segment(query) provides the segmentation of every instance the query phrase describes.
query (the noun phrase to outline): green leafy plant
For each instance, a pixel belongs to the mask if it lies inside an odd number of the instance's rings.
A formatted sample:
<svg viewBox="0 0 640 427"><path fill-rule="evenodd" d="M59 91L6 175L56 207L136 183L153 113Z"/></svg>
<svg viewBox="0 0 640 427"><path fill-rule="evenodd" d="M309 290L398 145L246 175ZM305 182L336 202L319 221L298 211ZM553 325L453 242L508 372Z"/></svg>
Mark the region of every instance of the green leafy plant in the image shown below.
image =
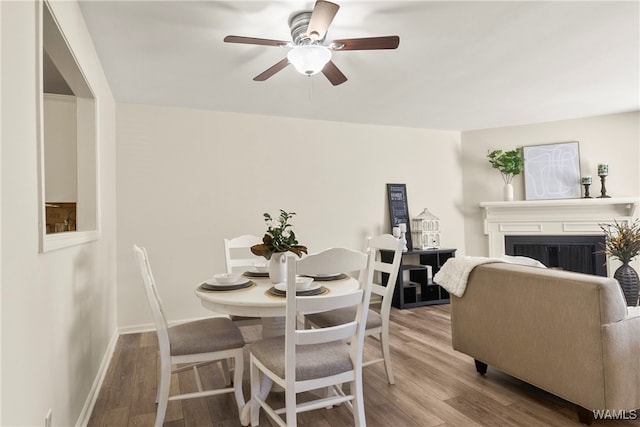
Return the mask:
<svg viewBox="0 0 640 427"><path fill-rule="evenodd" d="M600 227L603 231L605 235L605 243L603 252L607 255L617 258L623 263L627 263L637 256L640 252L640 223L637 218L633 223L625 222L619 223L615 220L613 224L601 224Z"/></svg>
<svg viewBox="0 0 640 427"><path fill-rule="evenodd" d="M499 170L502 175L504 182L507 184L512 183L513 177L523 172L524 160L522 156L522 152L521 148L516 148L516 149L505 152L499 149L489 152L487 156L492 167Z"/></svg>
<svg viewBox="0 0 640 427"><path fill-rule="evenodd" d="M263 215L268 227L266 233L263 238L263 243L251 247L251 252L258 256L262 256L269 260L273 253L290 251L301 257L303 253L307 253L307 248L298 242L295 234L291 228L289 221L295 215L295 212L287 212L280 209L280 217L274 220L269 213L264 213Z"/></svg>

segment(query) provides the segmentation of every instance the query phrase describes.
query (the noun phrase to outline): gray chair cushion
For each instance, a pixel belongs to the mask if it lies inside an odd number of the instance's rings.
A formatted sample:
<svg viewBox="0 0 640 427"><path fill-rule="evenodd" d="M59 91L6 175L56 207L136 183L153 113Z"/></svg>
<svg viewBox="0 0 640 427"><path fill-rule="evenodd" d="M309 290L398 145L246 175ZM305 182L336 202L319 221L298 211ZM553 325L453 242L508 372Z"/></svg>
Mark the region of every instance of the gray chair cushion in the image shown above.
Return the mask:
<svg viewBox="0 0 640 427"><path fill-rule="evenodd" d="M238 327L229 318L210 318L177 325L169 328L168 330L171 347L171 355L173 356L211 352L242 347L246 344Z"/></svg>
<svg viewBox="0 0 640 427"><path fill-rule="evenodd" d="M321 328L333 326L346 323L355 320L357 307L346 307L348 308L334 310L305 316L307 318L314 324ZM366 329L373 329L382 325L382 320L380 314L373 310L369 310L367 316Z"/></svg>
<svg viewBox="0 0 640 427"><path fill-rule="evenodd" d="M296 359L296 382L329 376L352 370L353 366L350 358L348 345L343 340L330 343L297 346ZM249 345L250 352L270 370L282 378L285 376L284 336L279 336L258 341Z"/></svg>

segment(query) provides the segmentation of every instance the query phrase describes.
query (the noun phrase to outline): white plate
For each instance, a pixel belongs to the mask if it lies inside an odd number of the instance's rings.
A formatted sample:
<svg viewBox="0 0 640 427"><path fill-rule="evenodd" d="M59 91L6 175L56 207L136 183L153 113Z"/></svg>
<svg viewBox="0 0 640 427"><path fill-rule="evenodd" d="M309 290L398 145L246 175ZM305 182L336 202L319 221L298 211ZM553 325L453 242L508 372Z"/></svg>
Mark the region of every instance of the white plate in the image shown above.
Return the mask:
<svg viewBox="0 0 640 427"><path fill-rule="evenodd" d="M308 288L297 290L300 292L306 291L310 291L318 289L322 286L320 283L312 282ZM274 285L275 289L282 292L286 292L287 290L287 284L285 283L279 283Z"/></svg>
<svg viewBox="0 0 640 427"><path fill-rule="evenodd" d="M219 286L223 287L244 284L250 281L248 279L244 277L239 277L235 282L229 283L220 283L214 278L206 280L204 283L211 286Z"/></svg>
<svg viewBox="0 0 640 427"><path fill-rule="evenodd" d="M336 278L342 275L342 273L332 273L330 274L326 274L308 275L308 277L310 277L322 279L327 279Z"/></svg>
<svg viewBox="0 0 640 427"><path fill-rule="evenodd" d="M241 276L241 274L235 273L221 273L219 274L215 274L213 277L218 283L223 284L227 284L232 285L236 283Z"/></svg>

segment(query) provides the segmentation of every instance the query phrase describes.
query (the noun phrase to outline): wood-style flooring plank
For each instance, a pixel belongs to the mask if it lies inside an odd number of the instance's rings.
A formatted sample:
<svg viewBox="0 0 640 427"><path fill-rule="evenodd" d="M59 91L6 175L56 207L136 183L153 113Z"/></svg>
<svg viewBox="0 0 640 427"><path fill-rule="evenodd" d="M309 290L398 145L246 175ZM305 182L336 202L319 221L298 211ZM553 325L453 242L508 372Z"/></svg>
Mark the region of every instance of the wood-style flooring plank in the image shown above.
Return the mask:
<svg viewBox="0 0 640 427"><path fill-rule="evenodd" d="M133 383L130 417L135 417L139 415L145 415L149 413L155 413L156 409L155 401L157 390L157 381L156 381L158 365L158 352L157 348L150 346L142 346L138 352L137 369L137 374Z"/></svg>

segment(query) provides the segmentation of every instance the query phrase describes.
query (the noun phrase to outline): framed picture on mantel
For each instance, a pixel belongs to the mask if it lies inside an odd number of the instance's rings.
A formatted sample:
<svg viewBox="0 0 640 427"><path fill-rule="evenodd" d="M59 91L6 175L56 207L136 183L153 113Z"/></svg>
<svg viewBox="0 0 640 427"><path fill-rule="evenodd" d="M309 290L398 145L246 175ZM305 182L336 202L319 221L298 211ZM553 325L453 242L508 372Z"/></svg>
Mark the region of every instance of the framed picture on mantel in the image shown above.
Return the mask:
<svg viewBox="0 0 640 427"><path fill-rule="evenodd" d="M391 226L391 232L395 226L402 223L406 224L406 232L405 236L408 248L413 248L411 236L410 221L408 206L406 184L391 184L387 183L387 190L388 202Z"/></svg>
<svg viewBox="0 0 640 427"><path fill-rule="evenodd" d="M581 198L579 142L572 142L527 146L523 147L525 190L526 200L539 200Z"/></svg>

